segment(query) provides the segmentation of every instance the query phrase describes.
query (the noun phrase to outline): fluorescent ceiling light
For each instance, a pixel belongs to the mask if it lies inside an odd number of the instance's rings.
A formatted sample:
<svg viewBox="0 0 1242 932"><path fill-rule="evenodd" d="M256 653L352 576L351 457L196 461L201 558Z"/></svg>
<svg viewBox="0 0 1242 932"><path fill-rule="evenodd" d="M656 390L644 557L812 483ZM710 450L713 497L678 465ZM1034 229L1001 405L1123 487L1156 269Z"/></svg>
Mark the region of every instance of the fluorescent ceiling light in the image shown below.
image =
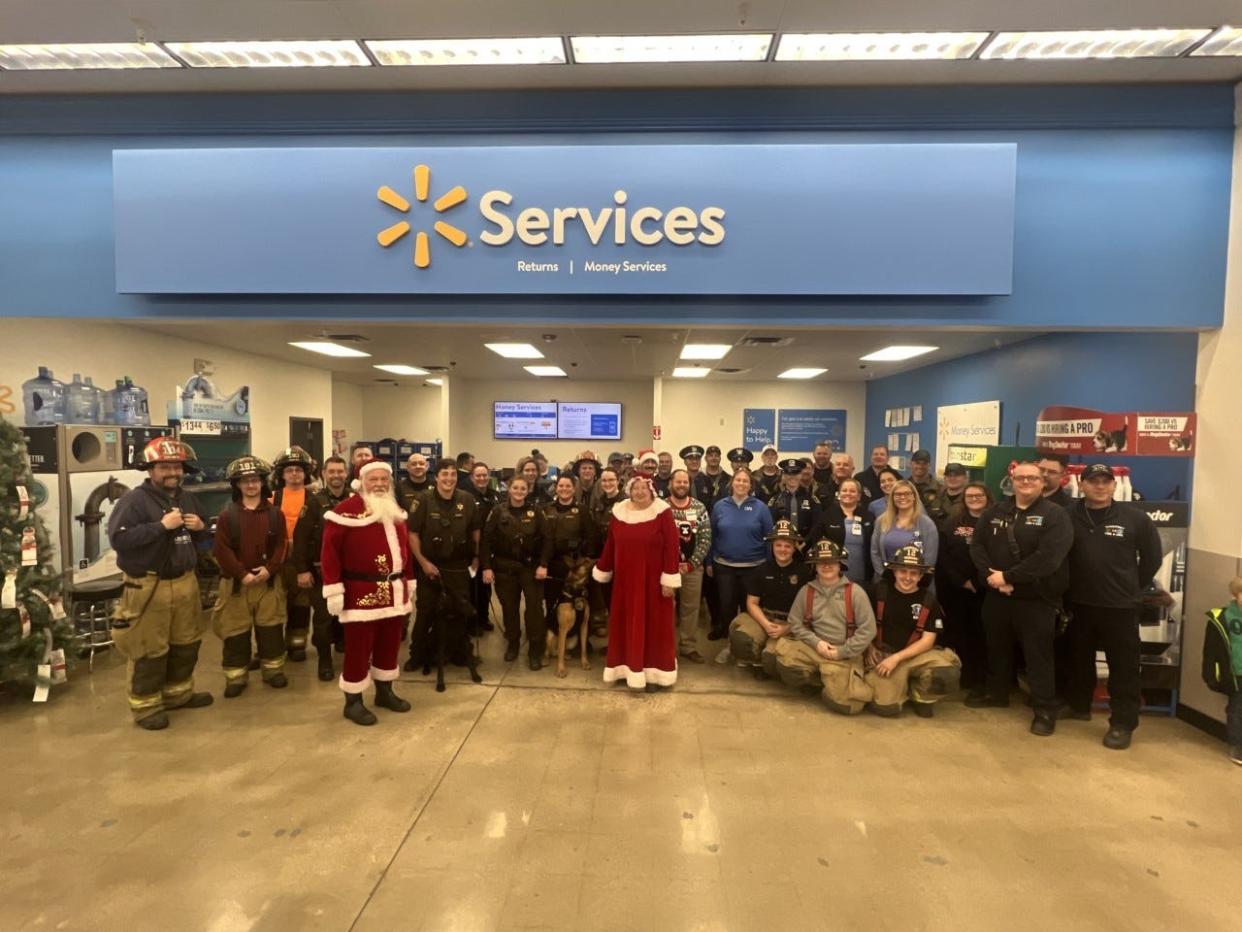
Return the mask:
<svg viewBox="0 0 1242 932"><path fill-rule="evenodd" d="M485 347L505 358L514 359L535 359L544 358L542 352L529 343L486 343Z"/></svg>
<svg viewBox="0 0 1242 932"><path fill-rule="evenodd" d="M981 59L1048 59L1053 60L1064 59L1176 57L1209 34L1209 29L1111 29L1094 30L999 32L981 53Z"/></svg>
<svg viewBox="0 0 1242 932"><path fill-rule="evenodd" d="M772 33L752 34L593 36L576 36L571 39L575 62L583 64L749 61L765 61L773 40Z"/></svg>
<svg viewBox="0 0 1242 932"><path fill-rule="evenodd" d="M724 357L733 347L729 344L685 344L682 349L679 358L685 360L718 360Z"/></svg>
<svg viewBox="0 0 1242 932"><path fill-rule="evenodd" d="M990 32L859 33L783 34L774 58L778 61L949 60L970 58L987 38Z"/></svg>
<svg viewBox="0 0 1242 932"><path fill-rule="evenodd" d="M558 366L548 365L531 365L522 367L530 374L541 377L566 377L567 373Z"/></svg>
<svg viewBox="0 0 1242 932"><path fill-rule="evenodd" d="M711 369L703 367L675 367L672 374L676 378L704 378L710 373Z"/></svg>
<svg viewBox="0 0 1242 932"><path fill-rule="evenodd" d="M443 386L443 378L429 378L425 380L425 384L431 385L439 387Z"/></svg>
<svg viewBox="0 0 1242 932"><path fill-rule="evenodd" d="M8 70L49 70L94 69L109 70L155 68L181 68L181 64L156 43L76 43L72 44L36 44L0 45L0 68Z"/></svg>
<svg viewBox="0 0 1242 932"><path fill-rule="evenodd" d="M1205 42L1191 53L1191 56L1242 56L1242 28L1225 25L1213 32Z"/></svg>
<svg viewBox="0 0 1242 932"><path fill-rule="evenodd" d="M349 347L326 341L298 341L289 343L289 345L305 350L327 356L344 358L371 357L369 353Z"/></svg>
<svg viewBox="0 0 1242 932"><path fill-rule="evenodd" d="M893 345L867 355L860 357L860 361L901 361L936 351L939 347L931 346Z"/></svg>
<svg viewBox="0 0 1242 932"><path fill-rule="evenodd" d="M347 40L262 41L166 42L165 47L192 67L199 68L291 67L333 67L370 66L370 61L356 41Z"/></svg>
<svg viewBox="0 0 1242 932"><path fill-rule="evenodd" d="M400 364L378 364L373 366L374 368L397 375L416 376L425 376L429 374L428 370L412 366Z"/></svg>
<svg viewBox="0 0 1242 932"><path fill-rule="evenodd" d="M829 371L825 368L807 367L796 367L785 370L776 377L783 379L810 379Z"/></svg>
<svg viewBox="0 0 1242 932"><path fill-rule="evenodd" d="M532 37L526 38L412 40L368 40L364 43L380 65L399 66L562 64L567 61L561 37Z"/></svg>

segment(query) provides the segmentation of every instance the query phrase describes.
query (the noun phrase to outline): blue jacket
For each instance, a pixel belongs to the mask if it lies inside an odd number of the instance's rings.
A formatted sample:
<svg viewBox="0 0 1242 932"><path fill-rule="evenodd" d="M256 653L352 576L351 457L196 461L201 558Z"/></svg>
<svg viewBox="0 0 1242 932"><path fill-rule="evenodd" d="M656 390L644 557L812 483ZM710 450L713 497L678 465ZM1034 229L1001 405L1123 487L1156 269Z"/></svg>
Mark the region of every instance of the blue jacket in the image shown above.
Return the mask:
<svg viewBox="0 0 1242 932"><path fill-rule="evenodd" d="M773 519L769 507L751 495L739 506L730 495L716 502L711 513L712 543L709 559L741 564L760 564L768 558L768 546L763 537L773 528Z"/></svg>
<svg viewBox="0 0 1242 932"><path fill-rule="evenodd" d="M914 531L917 539L915 543L920 547L925 563L934 567L937 561L939 546L939 534L935 522L924 513L918 517ZM877 518L871 540L871 551L874 574L878 576L885 572L884 563L888 555L885 543L891 531L882 532Z"/></svg>

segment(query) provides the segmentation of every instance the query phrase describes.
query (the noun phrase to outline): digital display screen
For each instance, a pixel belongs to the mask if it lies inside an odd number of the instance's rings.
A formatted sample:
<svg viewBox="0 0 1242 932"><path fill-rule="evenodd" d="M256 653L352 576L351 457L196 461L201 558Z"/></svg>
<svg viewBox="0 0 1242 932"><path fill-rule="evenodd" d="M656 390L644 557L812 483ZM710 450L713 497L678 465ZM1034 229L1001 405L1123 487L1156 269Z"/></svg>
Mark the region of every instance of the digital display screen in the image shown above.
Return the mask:
<svg viewBox="0 0 1242 932"><path fill-rule="evenodd" d="M605 440L621 440L621 403L584 403L562 402L557 404L558 435L560 439Z"/></svg>
<svg viewBox="0 0 1242 932"><path fill-rule="evenodd" d="M494 405L494 438L500 440L557 440L557 404L553 402L506 402L496 401Z"/></svg>

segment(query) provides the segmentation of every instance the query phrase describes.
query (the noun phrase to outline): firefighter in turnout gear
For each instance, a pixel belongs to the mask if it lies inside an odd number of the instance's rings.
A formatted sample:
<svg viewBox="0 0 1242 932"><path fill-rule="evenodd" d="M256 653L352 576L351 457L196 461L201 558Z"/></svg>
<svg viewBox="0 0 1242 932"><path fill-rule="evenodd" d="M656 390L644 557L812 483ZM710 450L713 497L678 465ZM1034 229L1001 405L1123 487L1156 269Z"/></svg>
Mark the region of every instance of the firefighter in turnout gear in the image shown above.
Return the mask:
<svg viewBox="0 0 1242 932"><path fill-rule="evenodd" d="M284 673L285 651L281 629L286 619L285 593L279 579L287 551L284 520L278 508L268 502L271 467L259 458L247 455L230 462L225 473L232 487L232 501L217 518L213 553L221 569L220 589L212 615L212 629L223 642L222 661L225 678L225 699L240 696L248 684L252 629L258 650L263 682L277 689L289 685Z"/></svg>
<svg viewBox="0 0 1242 932"><path fill-rule="evenodd" d="M322 522L322 510L317 500L307 487L312 479L316 464L307 452L298 445L285 448L273 463L275 493L273 503L283 515L290 552L282 568L281 579L284 588L287 611L285 641L289 661L305 662L311 619L311 590L315 583L313 568L315 557L309 545L313 536L310 529Z"/></svg>
<svg viewBox="0 0 1242 932"><path fill-rule="evenodd" d="M195 571L198 557L197 545L211 538L204 517L193 496L181 490L184 472L195 472L193 448L171 437L158 437L147 443L139 469L150 471L146 481L120 498L109 517L108 535L124 578L124 590L113 620L113 635L117 650L128 660L127 677L129 704L136 723L147 731L166 728L170 722L165 710L210 706L212 695L193 692L193 676L205 623Z"/></svg>

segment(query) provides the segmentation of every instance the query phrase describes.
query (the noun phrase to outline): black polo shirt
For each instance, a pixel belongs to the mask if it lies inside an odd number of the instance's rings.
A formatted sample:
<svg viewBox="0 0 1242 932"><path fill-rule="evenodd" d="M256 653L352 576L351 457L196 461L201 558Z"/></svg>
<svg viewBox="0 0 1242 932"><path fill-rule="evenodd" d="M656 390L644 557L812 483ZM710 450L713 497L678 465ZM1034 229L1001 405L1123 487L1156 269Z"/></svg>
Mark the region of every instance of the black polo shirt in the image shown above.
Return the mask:
<svg viewBox="0 0 1242 932"><path fill-rule="evenodd" d="M810 566L796 557L788 566L781 567L770 557L747 582L747 594L758 598L760 606L766 614L776 613L783 617L787 615L799 590L814 577L814 573Z"/></svg>

